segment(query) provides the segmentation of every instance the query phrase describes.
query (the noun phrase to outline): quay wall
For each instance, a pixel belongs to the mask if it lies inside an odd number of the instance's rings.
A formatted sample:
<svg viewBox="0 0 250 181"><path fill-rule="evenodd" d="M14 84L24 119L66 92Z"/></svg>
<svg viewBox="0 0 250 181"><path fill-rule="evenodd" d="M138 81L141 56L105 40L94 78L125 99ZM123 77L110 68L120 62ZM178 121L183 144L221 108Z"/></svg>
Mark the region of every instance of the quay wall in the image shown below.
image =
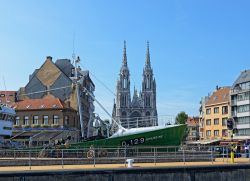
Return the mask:
<svg viewBox="0 0 250 181"><path fill-rule="evenodd" d="M51 181L81 181L135 181L176 181L209 181L213 180L224 181L246 181L250 180L250 164L236 164L234 165L226 165L220 166L216 165L210 166L193 166L169 167L159 168L155 167L149 168L136 168L138 167L130 168L104 169L80 170L68 170L48 171L8 172L0 172L0 180L9 181L44 181L42 180Z"/></svg>

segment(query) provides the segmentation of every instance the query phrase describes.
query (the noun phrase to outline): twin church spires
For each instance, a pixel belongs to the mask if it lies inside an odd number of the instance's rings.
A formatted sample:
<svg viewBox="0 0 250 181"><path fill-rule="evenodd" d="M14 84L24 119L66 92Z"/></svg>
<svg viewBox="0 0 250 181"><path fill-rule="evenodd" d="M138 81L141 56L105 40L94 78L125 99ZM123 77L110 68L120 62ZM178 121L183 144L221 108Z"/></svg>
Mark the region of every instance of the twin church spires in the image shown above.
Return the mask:
<svg viewBox="0 0 250 181"><path fill-rule="evenodd" d="M130 86L130 75L127 61L126 46L126 41L124 41L123 55L122 64L120 71L119 78L117 82L116 91L116 103L114 103L113 114L113 118L121 122L122 126L126 128L139 127L145 127L149 126L158 125L157 120L156 97L156 84L155 80L153 76L153 71L151 67L149 47L149 42L147 42L147 48L145 65L143 69L142 89L138 95L137 91L134 87L134 95L131 101Z"/></svg>

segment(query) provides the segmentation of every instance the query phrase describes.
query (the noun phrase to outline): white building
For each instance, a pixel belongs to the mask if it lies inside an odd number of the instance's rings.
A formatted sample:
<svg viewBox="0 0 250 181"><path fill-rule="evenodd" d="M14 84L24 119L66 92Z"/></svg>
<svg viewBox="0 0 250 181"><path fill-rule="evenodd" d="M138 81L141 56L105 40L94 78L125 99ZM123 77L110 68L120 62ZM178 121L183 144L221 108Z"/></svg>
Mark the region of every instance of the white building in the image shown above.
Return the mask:
<svg viewBox="0 0 250 181"><path fill-rule="evenodd" d="M230 94L231 98L231 115L234 119L235 121L234 125L238 130L238 132L234 138L245 139L249 139L250 137L250 98L249 94L250 90L250 70L246 70L240 73L240 75L234 83L231 88Z"/></svg>

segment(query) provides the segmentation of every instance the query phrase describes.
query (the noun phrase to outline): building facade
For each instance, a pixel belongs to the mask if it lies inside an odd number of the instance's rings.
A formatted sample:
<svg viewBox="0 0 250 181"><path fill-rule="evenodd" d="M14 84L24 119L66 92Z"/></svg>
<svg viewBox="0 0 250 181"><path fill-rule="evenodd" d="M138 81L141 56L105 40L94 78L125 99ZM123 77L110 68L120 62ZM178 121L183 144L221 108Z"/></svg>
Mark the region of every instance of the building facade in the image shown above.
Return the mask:
<svg viewBox="0 0 250 181"><path fill-rule="evenodd" d="M15 103L14 106L16 113L16 118L14 124L14 128L72 128L79 127L79 119L77 115L77 111L67 105L62 101L58 98L56 98L52 95L48 95L41 99L28 99L20 101Z"/></svg>
<svg viewBox="0 0 250 181"><path fill-rule="evenodd" d="M0 104L6 104L11 105L16 102L17 98L17 96L16 98L17 92L15 91L0 91Z"/></svg>
<svg viewBox="0 0 250 181"><path fill-rule="evenodd" d="M203 124L203 130L204 134L203 137L205 140L209 140L218 139L218 140L223 139L228 139L229 137L227 126L227 121L230 116L230 97L229 93L230 89L229 87L216 87L216 89L212 94L212 95L208 97L207 101L205 103L205 112L202 119L204 121Z"/></svg>
<svg viewBox="0 0 250 181"><path fill-rule="evenodd" d="M134 87L134 92L131 100L130 85L130 74L127 62L126 46L126 42L124 42L123 56L122 65L120 71L119 78L117 82L116 91L116 98L113 109L113 113L112 115L114 119L121 123L123 127L127 128L140 127L145 127L149 126L158 125L157 117L156 98L156 82L153 74L153 70L151 67L149 47L149 44L147 44L147 48L146 59L145 65L143 71L142 90L138 93Z"/></svg>
<svg viewBox="0 0 250 181"><path fill-rule="evenodd" d="M75 68L69 59L59 59L54 63L51 56L48 56L44 63L40 68L35 70L30 76L29 81L25 87L21 88L18 92L18 100L35 99L41 99L48 95L51 95L59 99L63 102L68 105L73 109L78 111L78 107L77 94L75 83ZM95 86L90 77L88 71L83 71L78 67L77 69L78 75L77 79L80 84L79 89L80 102L82 110L79 111L78 116L81 114L83 119L83 127L84 137L92 136L91 135L92 115L94 111L94 106L93 99L86 93L85 88L93 95L95 88ZM79 129L80 124L75 124Z"/></svg>
<svg viewBox="0 0 250 181"><path fill-rule="evenodd" d="M235 138L244 139L249 139L250 137L250 70L246 70L242 72L241 73L239 77L238 77L232 86L230 91L231 101L231 113L232 117L234 120L234 127L237 128L238 132Z"/></svg>
<svg viewBox="0 0 250 181"><path fill-rule="evenodd" d="M204 121L205 116L206 108L205 110L205 105L208 99L208 96L204 96L206 97L202 97L200 102L200 106L199 113L200 111L199 120L199 138L200 140L204 140L205 138L205 134L204 130L205 126L205 119Z"/></svg>
<svg viewBox="0 0 250 181"><path fill-rule="evenodd" d="M186 140L189 141L197 141L199 138L199 117L188 117L187 121L186 122L188 130L188 135Z"/></svg>

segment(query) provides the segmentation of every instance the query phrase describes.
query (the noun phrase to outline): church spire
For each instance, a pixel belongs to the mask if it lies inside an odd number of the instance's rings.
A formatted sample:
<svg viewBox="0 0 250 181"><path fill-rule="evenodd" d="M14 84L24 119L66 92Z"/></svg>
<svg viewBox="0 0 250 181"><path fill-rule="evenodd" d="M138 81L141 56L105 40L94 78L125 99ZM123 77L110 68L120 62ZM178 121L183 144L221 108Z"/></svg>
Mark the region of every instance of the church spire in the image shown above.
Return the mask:
<svg viewBox="0 0 250 181"><path fill-rule="evenodd" d="M124 39L124 43L123 56L123 66L127 66L127 61L126 48L126 42Z"/></svg>
<svg viewBox="0 0 250 181"><path fill-rule="evenodd" d="M151 68L150 56L149 47L149 41L147 41L147 47L146 58L145 67Z"/></svg>

